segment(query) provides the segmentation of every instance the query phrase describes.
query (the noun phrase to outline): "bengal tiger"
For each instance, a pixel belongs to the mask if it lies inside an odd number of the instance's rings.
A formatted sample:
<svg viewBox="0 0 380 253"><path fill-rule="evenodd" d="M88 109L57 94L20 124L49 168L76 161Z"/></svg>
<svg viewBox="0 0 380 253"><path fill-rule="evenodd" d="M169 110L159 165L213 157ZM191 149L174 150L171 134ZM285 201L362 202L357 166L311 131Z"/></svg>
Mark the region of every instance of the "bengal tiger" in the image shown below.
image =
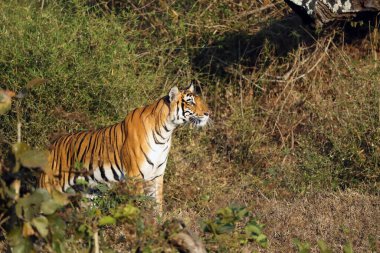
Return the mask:
<svg viewBox="0 0 380 253"><path fill-rule="evenodd" d="M209 110L207 104L193 91L195 86L191 85L187 88L180 91L176 86L171 89L168 94L149 105L135 109L127 115L122 122L97 130L83 131L62 136L55 141L50 148L48 160L48 168L52 173L42 173L39 179L39 187L44 188L50 192L54 189L60 191L64 191L75 186L80 179L86 181L91 187L101 183L109 183L124 180L128 178L137 178L148 183L149 187L145 188L145 193L155 199L158 211L162 213L163 191L163 178L168 160L168 156L171 145L173 131L179 126L186 123L200 127L206 126L209 119Z"/></svg>

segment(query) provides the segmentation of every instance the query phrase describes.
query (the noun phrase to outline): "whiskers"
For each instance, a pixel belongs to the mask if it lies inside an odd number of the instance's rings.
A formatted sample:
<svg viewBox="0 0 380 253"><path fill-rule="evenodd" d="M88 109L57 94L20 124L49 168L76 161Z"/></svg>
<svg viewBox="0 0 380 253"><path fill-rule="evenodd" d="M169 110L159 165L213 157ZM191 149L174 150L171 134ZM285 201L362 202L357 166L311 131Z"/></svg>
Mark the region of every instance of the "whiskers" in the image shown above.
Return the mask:
<svg viewBox="0 0 380 253"><path fill-rule="evenodd" d="M194 117L190 117L189 120L190 125L194 127L196 126L200 126L199 125L201 122L202 121L198 118Z"/></svg>
<svg viewBox="0 0 380 253"><path fill-rule="evenodd" d="M190 117L189 120L189 124L193 127L204 127L208 126L212 124L212 122L208 117L207 119L195 117Z"/></svg>

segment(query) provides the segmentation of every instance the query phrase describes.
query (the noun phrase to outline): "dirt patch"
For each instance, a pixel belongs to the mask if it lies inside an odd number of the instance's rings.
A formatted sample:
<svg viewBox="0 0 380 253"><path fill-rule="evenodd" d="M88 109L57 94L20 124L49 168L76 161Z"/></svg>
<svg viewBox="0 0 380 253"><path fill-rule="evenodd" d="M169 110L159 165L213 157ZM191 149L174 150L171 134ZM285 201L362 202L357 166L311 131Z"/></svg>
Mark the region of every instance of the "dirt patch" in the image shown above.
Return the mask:
<svg viewBox="0 0 380 253"><path fill-rule="evenodd" d="M296 251L292 240L295 238L309 242L312 247L312 252L317 252L317 240L323 240L336 252L341 252L344 244L351 242L353 246L354 252L379 252L380 248L380 198L376 196L363 195L356 192L343 192L341 193L331 193L315 194L305 197L288 201L272 199L257 201L257 205L254 210L258 216L260 221L267 225L265 230L270 241L269 252L285 252Z"/></svg>

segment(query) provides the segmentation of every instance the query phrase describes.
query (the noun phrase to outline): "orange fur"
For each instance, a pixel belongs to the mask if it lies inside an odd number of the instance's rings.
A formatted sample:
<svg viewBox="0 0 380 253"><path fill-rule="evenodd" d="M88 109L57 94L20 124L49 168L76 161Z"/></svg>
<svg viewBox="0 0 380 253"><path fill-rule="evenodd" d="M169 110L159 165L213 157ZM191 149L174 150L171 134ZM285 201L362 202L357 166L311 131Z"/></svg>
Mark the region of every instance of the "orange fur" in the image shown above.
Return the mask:
<svg viewBox="0 0 380 253"><path fill-rule="evenodd" d="M54 189L64 191L70 187L75 187L78 178L82 178L91 184L102 182L120 181L126 178L141 178L148 182L148 194L153 195L159 205L159 210L162 211L163 190L163 176L171 143L171 134L178 125L188 122L202 126L206 124L208 119L208 108L201 98L193 93L194 89L191 85L187 90L180 91L175 87L170 91L169 95L162 98L150 105L133 110L122 122L97 130L84 131L63 136L56 140L51 147L49 155L49 165L52 171L52 175L42 174L38 185L50 191Z"/></svg>

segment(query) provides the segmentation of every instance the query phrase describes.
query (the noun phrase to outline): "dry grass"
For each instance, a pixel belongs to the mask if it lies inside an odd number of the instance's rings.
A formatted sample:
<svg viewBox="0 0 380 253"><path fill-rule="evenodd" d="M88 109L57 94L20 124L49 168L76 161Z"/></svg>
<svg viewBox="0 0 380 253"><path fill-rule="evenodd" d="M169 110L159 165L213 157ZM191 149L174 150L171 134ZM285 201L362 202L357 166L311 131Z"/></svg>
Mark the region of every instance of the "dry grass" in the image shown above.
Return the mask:
<svg viewBox="0 0 380 253"><path fill-rule="evenodd" d="M380 197L368 195L348 191L350 192L316 194L288 201L284 200L271 199L271 200L258 199L256 203L255 211L263 223L270 224L266 231L269 237L270 245L268 249L271 252L288 252L294 249L292 242L295 237L309 242L314 246L312 252L318 252L316 245L318 240L324 240L331 248L335 252L341 252L343 245L350 241L352 241L354 252L368 252L380 250L380 238L379 236L380 226L378 221L380 216Z"/></svg>
<svg viewBox="0 0 380 253"><path fill-rule="evenodd" d="M199 85L212 110L213 126L200 131L181 128L176 132L165 179L165 219L180 218L202 237L201 222L212 217L217 209L234 204L248 207L266 226L265 232L269 238L269 249L258 249L254 243L246 246L245 251L256 250L266 252L296 252L292 239L297 238L310 242L315 253L317 240L323 239L337 252L341 252L344 243L351 241L356 252L376 252L371 245L371 239L379 251L380 134L379 39L377 32L365 27L357 29L329 29L319 32L308 27L280 1L199 1L195 3L173 1L147 2L141 1L127 2L111 1L126 13L110 13L108 9L95 15L71 11L70 6L46 7L46 17L35 16L29 7L18 11L31 20L33 29L25 29L24 19L17 18L18 12L2 18L17 26L20 33L2 34L8 42L2 51L0 65L5 67L0 79L9 89L19 91L28 80L40 75L49 79L48 85L35 88L22 104L25 141L34 146L43 146L53 134L104 125L121 120L132 108L152 101L167 92L174 83L183 86L191 80ZM231 252L244 250L232 234L231 239L225 238L206 244L210 251ZM129 247L121 238L131 230L125 225L106 231L108 238L120 252ZM7 142L14 142L15 108L11 113L1 119L0 133ZM55 30L61 46L56 48L40 24ZM62 54L68 59L64 61L47 58L51 55ZM70 36L82 38L76 43L67 40ZM28 40L23 39L22 32L28 34ZM50 94L58 94L59 98L54 98ZM40 63L37 59L49 59Z"/></svg>

